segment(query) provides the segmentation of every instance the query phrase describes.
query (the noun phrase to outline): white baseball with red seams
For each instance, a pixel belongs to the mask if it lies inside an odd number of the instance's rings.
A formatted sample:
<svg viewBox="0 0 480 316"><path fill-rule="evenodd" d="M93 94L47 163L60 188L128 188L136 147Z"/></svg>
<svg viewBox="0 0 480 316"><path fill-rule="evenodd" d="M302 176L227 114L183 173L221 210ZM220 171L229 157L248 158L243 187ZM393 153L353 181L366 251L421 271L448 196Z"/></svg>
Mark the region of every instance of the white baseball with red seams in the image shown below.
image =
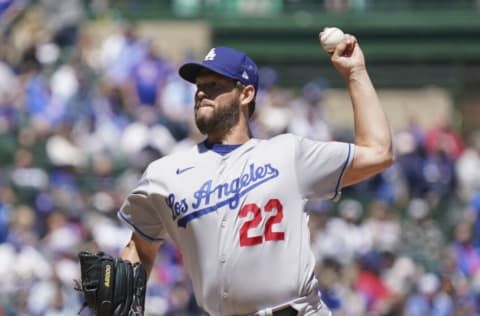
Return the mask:
<svg viewBox="0 0 480 316"><path fill-rule="evenodd" d="M344 32L340 29L336 27L326 27L321 33L320 37L320 41L323 48L327 53L333 53L338 43L340 43L344 38Z"/></svg>

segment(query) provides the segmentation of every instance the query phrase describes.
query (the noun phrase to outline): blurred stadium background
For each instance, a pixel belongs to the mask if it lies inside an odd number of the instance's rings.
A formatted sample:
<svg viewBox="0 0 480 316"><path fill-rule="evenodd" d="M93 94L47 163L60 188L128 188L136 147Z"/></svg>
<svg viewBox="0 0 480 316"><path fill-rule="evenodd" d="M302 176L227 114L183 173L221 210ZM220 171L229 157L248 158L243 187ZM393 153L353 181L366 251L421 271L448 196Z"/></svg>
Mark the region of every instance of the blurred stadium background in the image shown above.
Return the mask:
<svg viewBox="0 0 480 316"><path fill-rule="evenodd" d="M73 289L73 279L78 279L77 252L86 249L118 253L128 239L129 231L116 220L116 210L149 161L191 145L201 138L191 122L192 86L177 78L176 67L184 61L201 57L213 46L232 46L248 53L261 69L261 88L252 127L257 137L268 137L287 131L322 140L352 141L352 116L345 85L318 44L318 33L324 26L337 26L357 36L365 52L370 73L392 123L398 162L385 172L361 184L345 189L341 202L310 201L305 210L311 213L312 246L316 254L323 296L336 315L463 316L480 315L480 0L255 0L0 0L0 280L0 316L27 315L75 315L83 301ZM188 278L183 272L180 254L168 243L162 247L148 287L147 315L202 315L193 298Z"/></svg>

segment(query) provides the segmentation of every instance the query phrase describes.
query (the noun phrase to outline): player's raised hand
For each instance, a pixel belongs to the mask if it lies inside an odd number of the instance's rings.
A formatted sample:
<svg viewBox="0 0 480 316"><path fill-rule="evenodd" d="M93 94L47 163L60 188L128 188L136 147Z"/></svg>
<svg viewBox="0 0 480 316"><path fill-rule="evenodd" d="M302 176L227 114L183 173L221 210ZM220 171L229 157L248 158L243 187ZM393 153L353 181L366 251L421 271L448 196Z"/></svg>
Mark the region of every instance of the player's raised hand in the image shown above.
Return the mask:
<svg viewBox="0 0 480 316"><path fill-rule="evenodd" d="M346 78L348 79L351 75L357 71L362 71L366 69L365 60L364 55L359 45L357 39L353 35L349 34L345 34L343 41L339 43L331 56L331 60L336 69Z"/></svg>

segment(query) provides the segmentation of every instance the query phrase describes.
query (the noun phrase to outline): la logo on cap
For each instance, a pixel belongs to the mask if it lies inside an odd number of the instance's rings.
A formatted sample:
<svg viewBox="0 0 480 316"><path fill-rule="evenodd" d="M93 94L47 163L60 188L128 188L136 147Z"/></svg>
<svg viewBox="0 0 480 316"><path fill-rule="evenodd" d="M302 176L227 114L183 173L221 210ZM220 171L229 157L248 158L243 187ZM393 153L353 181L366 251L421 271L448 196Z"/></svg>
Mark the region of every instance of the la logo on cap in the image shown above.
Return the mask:
<svg viewBox="0 0 480 316"><path fill-rule="evenodd" d="M215 50L213 47L207 54L204 59L205 61L210 60L210 61L214 60L216 56Z"/></svg>
<svg viewBox="0 0 480 316"><path fill-rule="evenodd" d="M242 78L246 79L244 80L249 80L249 77L246 71L243 71L242 76Z"/></svg>

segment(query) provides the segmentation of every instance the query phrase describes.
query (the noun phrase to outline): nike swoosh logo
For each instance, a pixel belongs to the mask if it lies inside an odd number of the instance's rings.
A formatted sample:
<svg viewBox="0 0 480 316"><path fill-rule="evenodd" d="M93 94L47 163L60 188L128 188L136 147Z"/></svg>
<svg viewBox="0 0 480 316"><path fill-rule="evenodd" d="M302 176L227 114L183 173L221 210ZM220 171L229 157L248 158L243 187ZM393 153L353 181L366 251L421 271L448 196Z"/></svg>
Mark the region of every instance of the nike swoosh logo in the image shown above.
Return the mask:
<svg viewBox="0 0 480 316"><path fill-rule="evenodd" d="M194 168L194 166L190 166L192 167L182 168L184 169L177 168L176 173L178 175L179 175L189 170Z"/></svg>

